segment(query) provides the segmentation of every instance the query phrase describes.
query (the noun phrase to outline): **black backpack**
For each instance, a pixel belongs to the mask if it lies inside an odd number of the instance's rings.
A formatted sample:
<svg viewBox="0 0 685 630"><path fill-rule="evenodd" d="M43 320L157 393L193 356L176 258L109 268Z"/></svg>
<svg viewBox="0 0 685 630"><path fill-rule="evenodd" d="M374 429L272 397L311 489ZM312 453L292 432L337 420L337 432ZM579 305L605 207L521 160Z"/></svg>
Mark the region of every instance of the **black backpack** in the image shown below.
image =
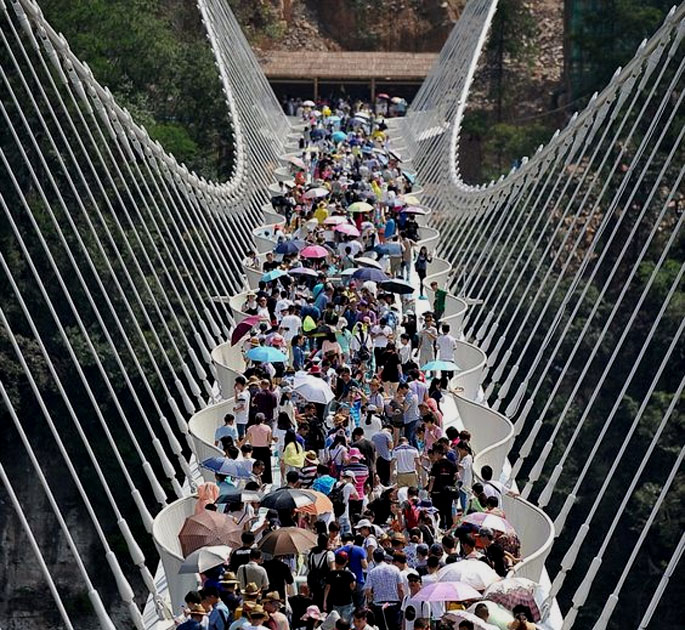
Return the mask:
<svg viewBox="0 0 685 630"><path fill-rule="evenodd" d="M343 492L344 482L337 482L331 490L328 496L333 506L333 511L336 518L341 516L345 511L345 505Z"/></svg>
<svg viewBox="0 0 685 630"><path fill-rule="evenodd" d="M309 556L307 564L308 566L307 579L307 583L310 589L315 591L322 590L326 582L326 578L330 570L328 563L328 553L323 553L318 565L314 564L314 555L313 553Z"/></svg>

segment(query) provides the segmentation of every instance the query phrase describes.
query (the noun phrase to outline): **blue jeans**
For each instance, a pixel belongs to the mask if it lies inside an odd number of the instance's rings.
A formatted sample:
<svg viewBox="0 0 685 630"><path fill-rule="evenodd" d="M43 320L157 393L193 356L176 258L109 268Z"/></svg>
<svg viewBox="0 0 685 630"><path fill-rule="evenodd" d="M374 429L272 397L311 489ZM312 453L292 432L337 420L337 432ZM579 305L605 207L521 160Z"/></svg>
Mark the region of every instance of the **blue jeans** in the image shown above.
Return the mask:
<svg viewBox="0 0 685 630"><path fill-rule="evenodd" d="M343 620L349 622L351 621L352 615L354 608L354 604L353 603L343 606L330 606L330 609L338 612Z"/></svg>
<svg viewBox="0 0 685 630"><path fill-rule="evenodd" d="M412 446L416 447L416 432L419 425L419 419L417 419L404 424L404 434L407 439Z"/></svg>
<svg viewBox="0 0 685 630"><path fill-rule="evenodd" d="M459 491L459 502L461 509L462 513L466 513L467 503L468 505L468 499L469 497L467 492L462 488L460 488Z"/></svg>

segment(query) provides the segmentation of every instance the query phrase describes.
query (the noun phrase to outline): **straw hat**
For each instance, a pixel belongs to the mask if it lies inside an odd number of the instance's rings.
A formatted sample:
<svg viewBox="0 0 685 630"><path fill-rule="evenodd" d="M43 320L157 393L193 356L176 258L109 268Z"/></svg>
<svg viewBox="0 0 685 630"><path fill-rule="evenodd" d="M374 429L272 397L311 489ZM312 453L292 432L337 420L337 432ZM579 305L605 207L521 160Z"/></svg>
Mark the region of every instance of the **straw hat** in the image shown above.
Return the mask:
<svg viewBox="0 0 685 630"><path fill-rule="evenodd" d="M273 591L268 593L263 597L263 602L269 602L276 603L280 605L283 604L283 600L280 597L279 593L277 591Z"/></svg>
<svg viewBox="0 0 685 630"><path fill-rule="evenodd" d="M255 597L260 594L261 590L255 582L249 582L243 590L243 595L250 597L250 596Z"/></svg>
<svg viewBox="0 0 685 630"><path fill-rule="evenodd" d="M264 608L259 604L257 604L249 609L248 608L247 614L250 619L258 617L266 617L268 616Z"/></svg>
<svg viewBox="0 0 685 630"><path fill-rule="evenodd" d="M315 451L310 450L305 453L305 460L311 464L316 465L320 463L316 453Z"/></svg>
<svg viewBox="0 0 685 630"><path fill-rule="evenodd" d="M207 615L208 613L204 607L200 604L195 603L191 603L188 609L190 615Z"/></svg>
<svg viewBox="0 0 685 630"><path fill-rule="evenodd" d="M236 577L235 573L228 571L223 574L222 579L218 582L223 585L235 585L239 583Z"/></svg>

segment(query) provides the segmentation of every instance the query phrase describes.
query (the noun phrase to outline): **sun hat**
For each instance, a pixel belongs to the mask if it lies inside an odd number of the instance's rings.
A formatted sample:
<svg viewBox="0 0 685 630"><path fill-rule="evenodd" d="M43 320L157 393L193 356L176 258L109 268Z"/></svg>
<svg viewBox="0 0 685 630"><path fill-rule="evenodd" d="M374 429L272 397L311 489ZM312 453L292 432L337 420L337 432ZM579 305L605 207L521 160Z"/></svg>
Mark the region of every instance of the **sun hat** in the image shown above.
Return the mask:
<svg viewBox="0 0 685 630"><path fill-rule="evenodd" d="M360 529L364 527L369 527L367 528L373 529L373 525L369 519L361 519L357 524L354 529ZM349 470L345 472L349 473ZM353 473L352 476L354 476Z"/></svg>
<svg viewBox="0 0 685 630"><path fill-rule="evenodd" d="M234 584L238 584L238 581L236 577L235 573L228 571L223 574L222 579L218 583L228 585Z"/></svg>
<svg viewBox="0 0 685 630"><path fill-rule="evenodd" d="M243 594L246 596L257 596L262 591L255 582L249 582L243 590Z"/></svg>
<svg viewBox="0 0 685 630"><path fill-rule="evenodd" d="M263 602L271 602L281 604L283 604L283 600L280 597L279 593L277 591L273 591L268 593L263 597Z"/></svg>
<svg viewBox="0 0 685 630"><path fill-rule="evenodd" d="M194 615L207 615L208 613L206 609L200 604L196 603L191 603L188 608L189 614Z"/></svg>
<svg viewBox="0 0 685 630"><path fill-rule="evenodd" d="M317 466L320 462L315 451L310 450L305 453L305 460L311 463L312 464L316 464Z"/></svg>
<svg viewBox="0 0 685 630"><path fill-rule="evenodd" d="M301 619L304 620L312 619L319 620L325 619L325 614L321 612L318 606L312 605L313 606L308 606L305 613Z"/></svg>

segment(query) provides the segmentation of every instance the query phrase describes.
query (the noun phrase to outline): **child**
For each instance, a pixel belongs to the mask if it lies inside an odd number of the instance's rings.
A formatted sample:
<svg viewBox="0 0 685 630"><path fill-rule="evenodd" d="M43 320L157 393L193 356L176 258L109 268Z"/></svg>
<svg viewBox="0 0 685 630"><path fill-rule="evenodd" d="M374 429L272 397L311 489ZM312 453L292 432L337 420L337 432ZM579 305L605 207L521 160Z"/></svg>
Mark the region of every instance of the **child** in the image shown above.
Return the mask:
<svg viewBox="0 0 685 630"><path fill-rule="evenodd" d="M401 344L400 345L399 352L403 373L407 373L407 365L411 360L412 347L410 341L411 341L410 336L406 334L402 334L400 337Z"/></svg>

